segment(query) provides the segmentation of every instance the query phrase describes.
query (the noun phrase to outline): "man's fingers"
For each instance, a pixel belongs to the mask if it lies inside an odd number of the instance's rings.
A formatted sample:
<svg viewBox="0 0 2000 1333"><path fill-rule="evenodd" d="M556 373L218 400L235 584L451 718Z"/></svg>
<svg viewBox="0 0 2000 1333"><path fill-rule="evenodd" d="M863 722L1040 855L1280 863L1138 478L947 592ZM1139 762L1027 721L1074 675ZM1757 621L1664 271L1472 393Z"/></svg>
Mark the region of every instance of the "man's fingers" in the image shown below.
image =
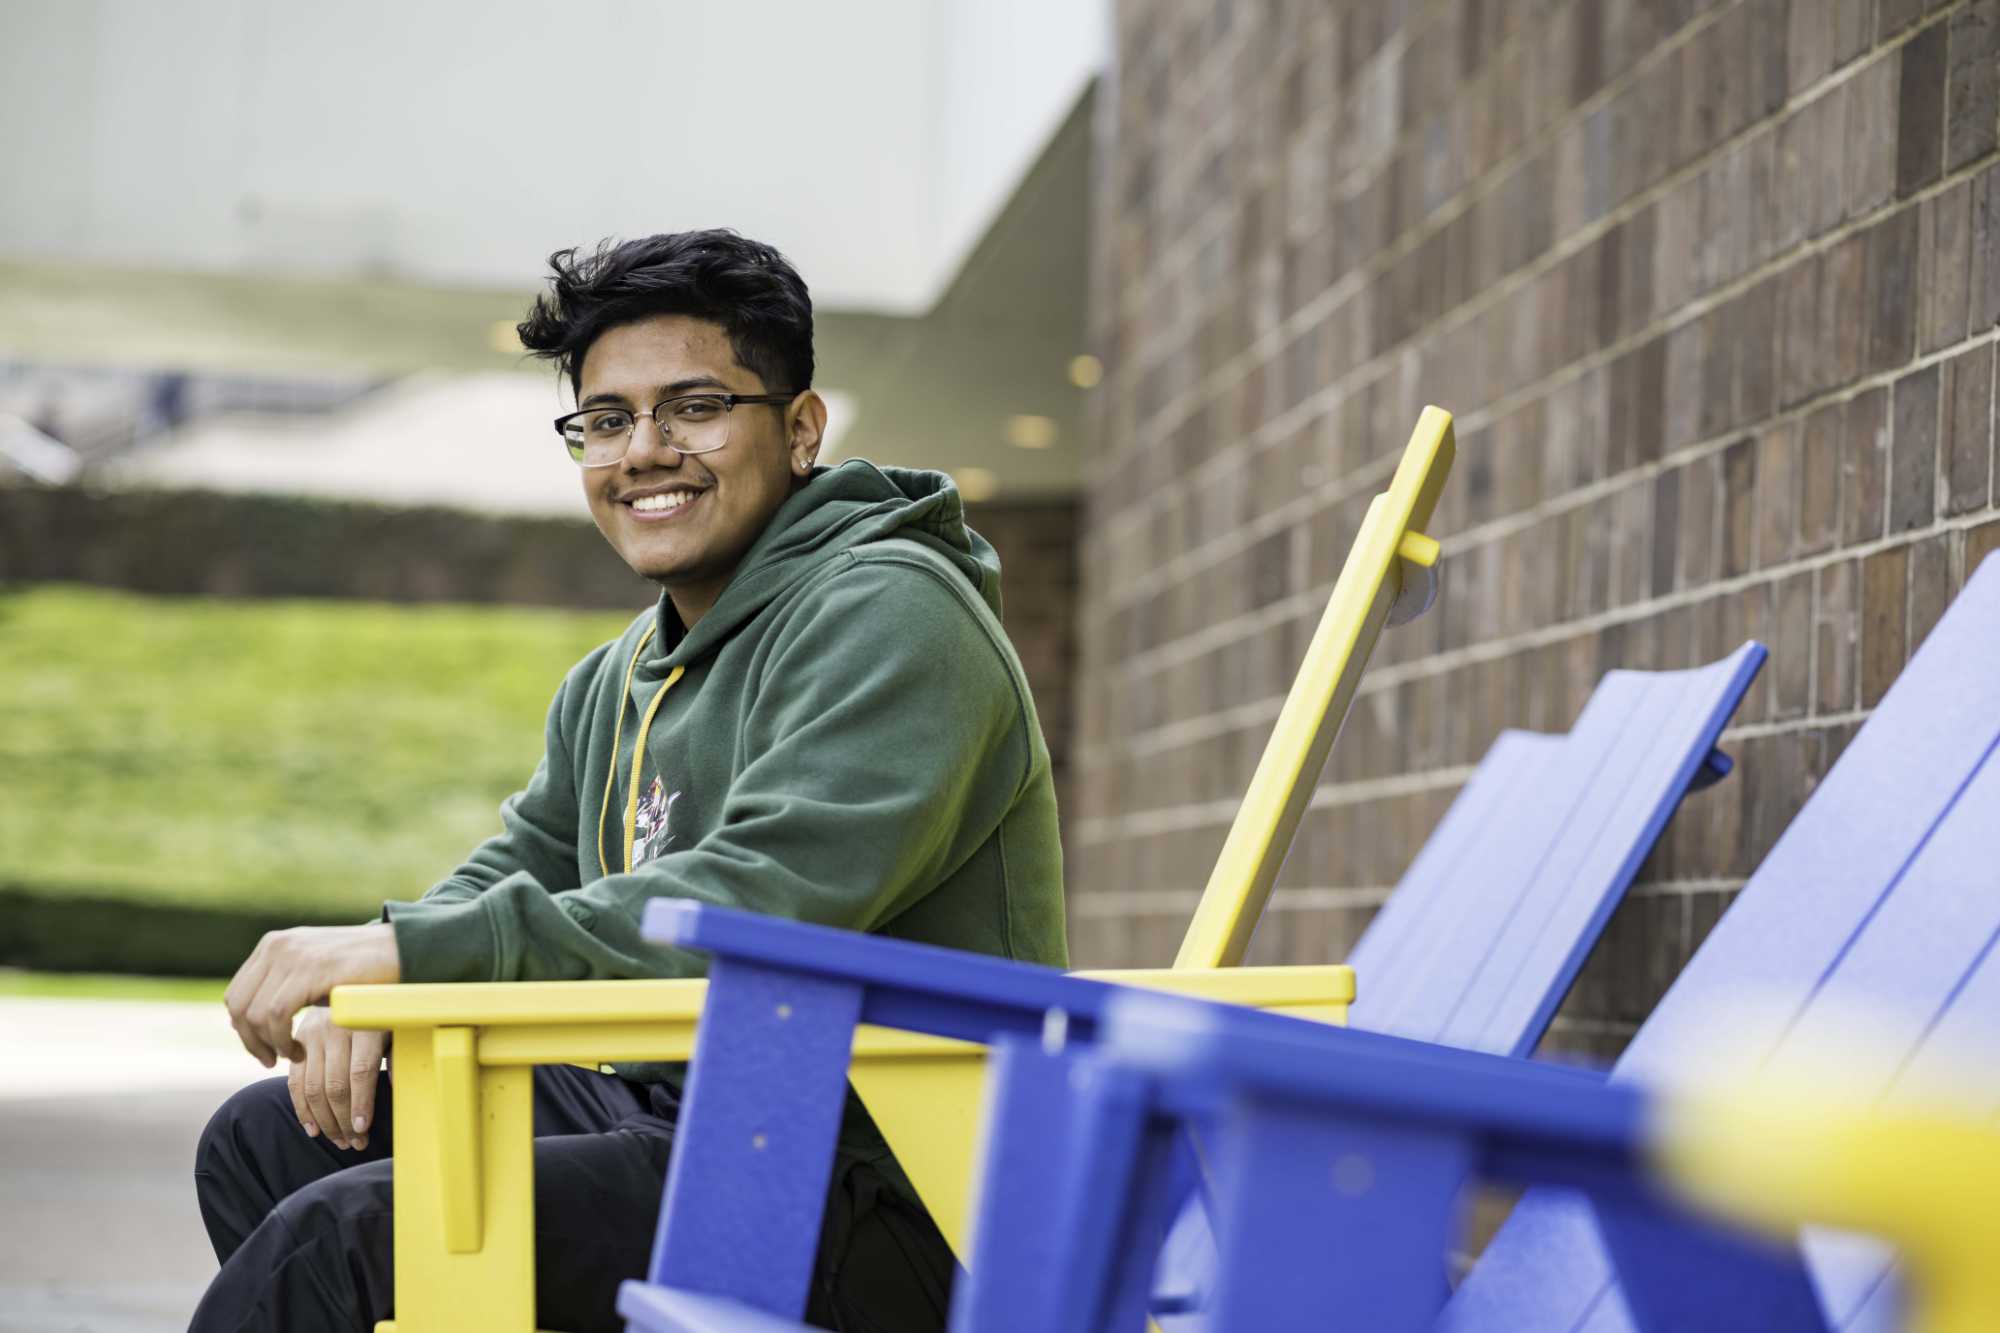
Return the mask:
<svg viewBox="0 0 2000 1333"><path fill-rule="evenodd" d="M293 1020L307 1002L295 977L287 972L274 969L266 972L255 995L249 1002L249 1021L258 1036L270 1050L289 1059L305 1058L303 1049L292 1034Z"/></svg>
<svg viewBox="0 0 2000 1333"><path fill-rule="evenodd" d="M376 1087L379 1076L383 1043L383 1035L375 1032L358 1032L353 1034L349 1062L351 1089L351 1124L356 1136L356 1147L367 1147L367 1132L373 1120Z"/></svg>
<svg viewBox="0 0 2000 1333"><path fill-rule="evenodd" d="M288 1090L296 1116L308 1136L314 1136L319 1132L306 1101L303 1091L304 1069L302 1063L292 1062L286 1076Z"/></svg>
<svg viewBox="0 0 2000 1333"><path fill-rule="evenodd" d="M351 1072L351 1033L328 1022L320 1029L324 1051L324 1073L326 1097L339 1125L338 1135L343 1144L352 1143L354 1135L350 1106Z"/></svg>
<svg viewBox="0 0 2000 1333"><path fill-rule="evenodd" d="M233 1015L231 1021L240 1041L246 1050L264 1066L270 1068L276 1064L276 1055L262 1039L256 1030L246 1021L237 1020Z"/></svg>
<svg viewBox="0 0 2000 1333"><path fill-rule="evenodd" d="M321 1040L306 1042L303 1088L309 1111L323 1133L338 1146L344 1146L345 1134L327 1099L326 1084L325 1043Z"/></svg>
<svg viewBox="0 0 2000 1333"><path fill-rule="evenodd" d="M272 936L267 934L260 941L232 979L225 991L224 1002L233 1027L245 1048L267 1068L274 1066L278 1050L265 1039L260 1027L250 1018L250 1011L269 969L269 955Z"/></svg>

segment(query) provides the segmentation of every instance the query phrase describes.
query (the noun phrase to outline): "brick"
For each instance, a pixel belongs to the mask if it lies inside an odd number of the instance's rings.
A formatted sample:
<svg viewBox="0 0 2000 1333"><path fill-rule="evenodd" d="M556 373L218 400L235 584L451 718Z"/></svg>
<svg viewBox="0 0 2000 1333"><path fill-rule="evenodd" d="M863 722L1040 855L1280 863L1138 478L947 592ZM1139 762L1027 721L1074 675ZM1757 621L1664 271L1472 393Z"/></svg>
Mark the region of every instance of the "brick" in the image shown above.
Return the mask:
<svg viewBox="0 0 2000 1333"><path fill-rule="evenodd" d="M1817 761L1818 737L1798 732L1770 737L1764 760L1753 770L1756 775L1752 782L1754 797L1744 819L1742 865L1746 874L1761 863L1803 803L1812 770Z"/></svg>
<svg viewBox="0 0 2000 1333"><path fill-rule="evenodd" d="M1803 556L1828 551L1840 538L1841 431L1842 409L1837 405L1827 405L1808 415L1802 425L1799 468L1800 492L1798 507L1797 553Z"/></svg>
<svg viewBox="0 0 2000 1333"><path fill-rule="evenodd" d="M1931 24L1901 48L1900 58L1896 184L1897 197L1908 195L1939 178L1943 165L1946 67L1946 24Z"/></svg>
<svg viewBox="0 0 2000 1333"><path fill-rule="evenodd" d="M1790 38L1787 51L1788 79L1793 88L1806 88L1831 71L1834 65L1833 29L1821 4L1795 3L1790 8Z"/></svg>
<svg viewBox="0 0 2000 1333"><path fill-rule="evenodd" d="M1880 372L1908 362L1914 350L1916 278L1918 259L1918 209L1905 208L1866 231L1866 252L1869 326L1867 370Z"/></svg>
<svg viewBox="0 0 2000 1333"><path fill-rule="evenodd" d="M1805 142L1817 150L1809 168L1813 183L1807 234L1816 237L1837 224L1847 215L1847 121L1850 99L1844 87L1823 94L1801 111L1800 116L1814 126L1806 132Z"/></svg>
<svg viewBox="0 0 2000 1333"><path fill-rule="evenodd" d="M1657 337L1620 357L1612 366L1608 399L1609 469L1614 474L1625 469L1657 461L1661 455L1665 421L1665 371L1666 339Z"/></svg>
<svg viewBox="0 0 2000 1333"><path fill-rule="evenodd" d="M1850 545L1878 540L1884 533L1888 470L1888 394L1878 387L1849 401L1844 412L1842 439L1843 544Z"/></svg>
<svg viewBox="0 0 2000 1333"><path fill-rule="evenodd" d="M1816 395L1824 383L1823 371L1825 332L1819 313L1822 267L1818 259L1809 257L1796 262L1779 275L1779 334L1778 399L1780 407L1789 407Z"/></svg>
<svg viewBox="0 0 2000 1333"><path fill-rule="evenodd" d="M1689 588L1701 586L1716 576L1719 535L1718 520L1723 507L1719 461L1713 454L1692 461L1682 471L1680 503L1679 586Z"/></svg>
<svg viewBox="0 0 2000 1333"><path fill-rule="evenodd" d="M1971 268L1969 279L1969 326L1974 332L2000 324L2000 165L1988 167L1974 182L1972 199Z"/></svg>
<svg viewBox="0 0 2000 1333"><path fill-rule="evenodd" d="M1621 318L1615 337L1624 337L1649 323L1658 312L1654 291L1654 266L1657 241L1658 205L1649 205L1631 217L1619 228L1622 234L1619 307Z"/></svg>
<svg viewBox="0 0 2000 1333"><path fill-rule="evenodd" d="M1694 319L1681 324L1666 335L1664 448L1671 450L1693 443L1698 437L1703 403L1703 364L1706 353L1707 321Z"/></svg>
<svg viewBox="0 0 2000 1333"><path fill-rule="evenodd" d="M1896 53L1890 52L1876 56L1841 87L1847 103L1845 114L1848 150L1844 158L1847 169L1844 181L1846 216L1855 217L1871 211L1894 196L1898 170L1898 103L1901 62Z"/></svg>
<svg viewBox="0 0 2000 1333"><path fill-rule="evenodd" d="M1859 563L1847 561L1819 568L1816 573L1813 652L1815 681L1813 706L1818 714L1841 713L1851 710L1857 701L1860 584Z"/></svg>
<svg viewBox="0 0 2000 1333"><path fill-rule="evenodd" d="M2000 520L1994 520L1967 530L1964 537L1963 567L1967 580L1977 571L1982 561L2000 549Z"/></svg>
<svg viewBox="0 0 2000 1333"><path fill-rule="evenodd" d="M1819 385L1844 383L1861 376L1869 345L1867 262L1869 248L1865 234L1854 234L1828 249L1822 257L1823 269L1819 306L1824 351L1820 367Z"/></svg>
<svg viewBox="0 0 2000 1333"><path fill-rule="evenodd" d="M1750 118L1756 120L1769 116L1784 104L1791 86L1789 80L1789 11L1791 0L1750 0L1750 85L1747 98Z"/></svg>
<svg viewBox="0 0 2000 1333"><path fill-rule="evenodd" d="M1843 66L1867 49L1873 33L1874 0L1825 0L1826 21L1832 33L1833 61L1835 68ZM1810 10L1820 8L1809 0L1800 0L1799 6Z"/></svg>
<svg viewBox="0 0 2000 1333"><path fill-rule="evenodd" d="M1758 439L1755 472L1755 565L1766 569L1787 562L1792 556L1796 540L1801 483L1799 469L1801 428L1795 420L1765 430Z"/></svg>
<svg viewBox="0 0 2000 1333"><path fill-rule="evenodd" d="M1895 35L1921 17L1924 11L1924 0L1879 0L1877 19L1877 40L1884 40Z"/></svg>
<svg viewBox="0 0 2000 1333"><path fill-rule="evenodd" d="M1901 378L1894 386L1894 420L1889 490L1889 530L1892 534L1930 525L1936 515L1937 496L1940 371L1935 364Z"/></svg>
<svg viewBox="0 0 2000 1333"><path fill-rule="evenodd" d="M1880 551L1862 561L1861 622L1859 643L1861 706L1872 708L1879 701L1900 672L1906 660L1908 548L1899 546Z"/></svg>
<svg viewBox="0 0 2000 1333"><path fill-rule="evenodd" d="M1918 286L1918 349L1926 354L1960 341L1966 332L1969 295L1972 183L1961 182L1941 194L1923 202L1920 224L1920 278Z"/></svg>
<svg viewBox="0 0 2000 1333"><path fill-rule="evenodd" d="M1995 359L1994 345L1990 343L1972 349L1945 363L1942 393L1944 421L1938 448L1943 465L1943 508L1947 514L1957 515L1985 507L1991 494L1991 461L1993 452Z"/></svg>
<svg viewBox="0 0 2000 1333"><path fill-rule="evenodd" d="M1996 149L1996 126L2000 126L2000 0L1977 0L1952 14L1949 23L1949 49L1946 100L1945 170L1954 170Z"/></svg>
<svg viewBox="0 0 2000 1333"><path fill-rule="evenodd" d="M1653 597L1662 597L1674 590L1681 530L1680 505L1681 484L1684 468L1663 469L1654 480L1652 509L1653 531L1657 535L1652 547L1650 592Z"/></svg>
<svg viewBox="0 0 2000 1333"><path fill-rule="evenodd" d="M1755 439L1746 436L1727 447L1722 455L1723 514L1722 527L1723 539L1721 572L1724 577L1746 574L1753 565L1756 526L1755 513L1758 450Z"/></svg>
<svg viewBox="0 0 2000 1333"><path fill-rule="evenodd" d="M1950 533L1940 533L1910 546L1909 573L1910 589L1907 634L1910 651L1914 652L1941 617L1953 593L1950 552L1952 537Z"/></svg>
<svg viewBox="0 0 2000 1333"><path fill-rule="evenodd" d="M1773 242L1780 249L1789 249L1814 233L1814 221L1817 210L1816 193L1820 174L1822 145L1819 133L1823 118L1816 109L1823 103L1839 99L1822 98L1786 117L1778 126L1775 153L1776 182L1771 202L1776 214Z"/></svg>
<svg viewBox="0 0 2000 1333"><path fill-rule="evenodd" d="M1778 299L1780 284L1775 276L1759 283L1735 302L1738 325L1737 355L1732 382L1733 421L1737 424L1749 424L1767 418L1774 409L1777 387Z"/></svg>
<svg viewBox="0 0 2000 1333"><path fill-rule="evenodd" d="M1768 696L1771 717L1782 720L1804 715L1811 704L1811 647L1813 636L1813 599L1814 571L1804 570L1772 585L1771 665L1765 674L1769 677Z"/></svg>

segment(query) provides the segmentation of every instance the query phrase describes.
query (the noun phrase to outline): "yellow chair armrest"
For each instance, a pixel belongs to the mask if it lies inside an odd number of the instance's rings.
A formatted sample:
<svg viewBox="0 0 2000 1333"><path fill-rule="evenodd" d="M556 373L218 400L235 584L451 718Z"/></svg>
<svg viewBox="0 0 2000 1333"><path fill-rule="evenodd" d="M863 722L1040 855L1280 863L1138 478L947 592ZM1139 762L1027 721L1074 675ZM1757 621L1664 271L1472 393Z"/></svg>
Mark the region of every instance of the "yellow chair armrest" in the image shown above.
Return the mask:
<svg viewBox="0 0 2000 1333"><path fill-rule="evenodd" d="M566 1024L631 1024L695 1018L700 1013L707 989L706 979L474 983L426 983L338 986L331 993L331 1018L340 1026L366 1030L451 1026L495 1027Z"/></svg>

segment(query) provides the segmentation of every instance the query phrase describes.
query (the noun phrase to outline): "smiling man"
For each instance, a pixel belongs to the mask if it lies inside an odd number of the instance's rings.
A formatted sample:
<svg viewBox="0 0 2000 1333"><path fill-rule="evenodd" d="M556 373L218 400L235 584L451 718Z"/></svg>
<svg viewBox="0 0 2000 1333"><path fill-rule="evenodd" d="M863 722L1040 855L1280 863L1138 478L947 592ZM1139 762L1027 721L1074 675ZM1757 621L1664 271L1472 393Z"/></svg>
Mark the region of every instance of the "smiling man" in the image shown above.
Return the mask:
<svg viewBox="0 0 2000 1333"><path fill-rule="evenodd" d="M553 256L551 286L519 328L524 346L556 362L578 405L555 422L601 531L630 567L662 586L660 601L567 674L548 713L542 763L501 810L502 829L416 902L388 901L382 923L269 934L231 981L226 1003L243 1044L267 1064L286 1058L291 1072L239 1092L211 1120L197 1152L198 1199L222 1267L195 1316L193 1329L356 1329L393 1316L391 1201L392 1078L382 1074L382 1037L332 1028L319 1005L338 983L693 976L703 959L638 937L644 902L671 895L1048 964L1064 963L1060 854L1048 757L1021 667L1000 626L998 564L941 474L817 464L826 408L813 389L812 311L804 283L777 251L722 230L668 235ZM556 1066L535 1070L537 1327L613 1330L616 1283L644 1272L676 1118L680 1067L628 1066L607 1074ZM852 1329L942 1329L953 1266L949 1251L858 1101L851 1098L807 1317L825 1327Z"/></svg>

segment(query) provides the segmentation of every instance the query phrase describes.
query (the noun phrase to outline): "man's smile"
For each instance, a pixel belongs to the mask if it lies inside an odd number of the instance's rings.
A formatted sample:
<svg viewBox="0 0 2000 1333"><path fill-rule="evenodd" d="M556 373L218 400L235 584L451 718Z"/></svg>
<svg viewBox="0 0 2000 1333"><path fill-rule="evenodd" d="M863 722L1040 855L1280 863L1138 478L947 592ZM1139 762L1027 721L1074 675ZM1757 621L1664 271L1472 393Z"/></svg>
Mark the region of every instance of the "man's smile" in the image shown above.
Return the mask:
<svg viewBox="0 0 2000 1333"><path fill-rule="evenodd" d="M677 485L634 491L619 497L617 502L623 505L634 519L644 522L661 522L681 517L706 492L707 488Z"/></svg>

